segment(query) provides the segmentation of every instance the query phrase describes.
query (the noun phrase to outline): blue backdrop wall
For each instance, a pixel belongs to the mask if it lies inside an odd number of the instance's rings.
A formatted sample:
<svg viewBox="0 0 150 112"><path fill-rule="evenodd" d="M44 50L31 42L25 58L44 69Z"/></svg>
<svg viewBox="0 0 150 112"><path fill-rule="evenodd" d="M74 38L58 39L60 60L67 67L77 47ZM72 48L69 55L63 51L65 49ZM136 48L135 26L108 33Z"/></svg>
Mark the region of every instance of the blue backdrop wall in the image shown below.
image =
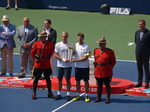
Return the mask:
<svg viewBox="0 0 150 112"><path fill-rule="evenodd" d="M103 4L107 4L111 7L116 7L131 8L131 13L148 14L150 14L150 7L149 9L150 4L150 0L18 0L19 2L19 7L24 8L41 8L46 9L65 10L82 11L97 11L101 12L100 6ZM0 0L0 5L1 7L5 7L7 4L7 0ZM13 8L14 4L14 0L12 0L11 5Z"/></svg>

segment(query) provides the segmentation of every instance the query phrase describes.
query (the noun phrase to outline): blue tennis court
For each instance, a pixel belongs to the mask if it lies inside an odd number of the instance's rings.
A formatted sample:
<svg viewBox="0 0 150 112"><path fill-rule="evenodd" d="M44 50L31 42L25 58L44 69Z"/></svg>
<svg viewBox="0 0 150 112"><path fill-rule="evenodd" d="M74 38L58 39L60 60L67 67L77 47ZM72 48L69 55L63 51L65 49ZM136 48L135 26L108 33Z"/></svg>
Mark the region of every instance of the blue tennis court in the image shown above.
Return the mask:
<svg viewBox="0 0 150 112"><path fill-rule="evenodd" d="M150 97L132 96L131 96L124 94L111 95L111 103L109 104L105 104L105 100L106 96L104 93L102 96L102 102L94 103L94 101L96 98L96 94L89 94L89 96L91 100L91 102L85 102L84 99L84 93L81 93L82 95L80 100L75 102L71 101L67 102L66 99L66 91L62 91L62 99L57 101L53 99L47 98L47 90L37 90L37 100L32 100L31 97L32 89L25 89L9 88L5 88L1 87L0 90L0 108L1 112L81 112L79 111L86 112L93 112L91 111L100 112L111 112L109 111L116 112L134 112L132 111L141 112L149 112L150 108L149 106L150 104ZM118 60L116 65L114 69L114 78L121 78L130 80L134 82L138 81L137 80L136 62L132 61L120 61ZM14 72L19 73L20 68L19 67L19 56L18 54L16 55L15 53L14 58L15 65L14 68ZM71 98L72 98L77 95L76 94L75 92L71 92ZM54 95L56 95L58 91L54 90L53 91ZM1 60L0 63L1 65ZM56 75L55 73L54 76Z"/></svg>

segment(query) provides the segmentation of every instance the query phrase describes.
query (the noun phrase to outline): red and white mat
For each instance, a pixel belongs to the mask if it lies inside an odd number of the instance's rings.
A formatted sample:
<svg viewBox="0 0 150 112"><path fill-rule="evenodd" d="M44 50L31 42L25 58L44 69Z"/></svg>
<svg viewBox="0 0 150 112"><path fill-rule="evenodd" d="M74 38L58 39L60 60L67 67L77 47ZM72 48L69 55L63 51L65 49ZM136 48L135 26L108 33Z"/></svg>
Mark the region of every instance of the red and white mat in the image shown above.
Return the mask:
<svg viewBox="0 0 150 112"><path fill-rule="evenodd" d="M143 87L138 87L127 89L126 90L126 94L130 95L141 96L145 96L150 97L150 88L146 89L144 88L144 84Z"/></svg>
<svg viewBox="0 0 150 112"><path fill-rule="evenodd" d="M33 81L34 80L30 78L26 78L10 77L0 77L0 87L4 87L19 88L32 88ZM114 78L113 78L111 83L112 91L111 93L114 94L118 94L125 93L125 90L132 87L133 86L132 81L124 79ZM91 78L89 82L90 84L89 89L89 93L97 93L97 87L95 78ZM71 78L71 90L72 92L76 92L76 85L75 78L73 75ZM43 89L47 88L46 85L46 81L44 80L39 80L38 84L38 88ZM52 89L57 90L57 86L58 82L56 77L52 77L54 78L51 78L52 84ZM66 82L64 78L63 77L62 86L62 91L66 91L67 89ZM81 87L80 91L83 92L85 92L84 83L85 82L81 81ZM106 92L106 89L104 85L103 87L103 94L107 93Z"/></svg>

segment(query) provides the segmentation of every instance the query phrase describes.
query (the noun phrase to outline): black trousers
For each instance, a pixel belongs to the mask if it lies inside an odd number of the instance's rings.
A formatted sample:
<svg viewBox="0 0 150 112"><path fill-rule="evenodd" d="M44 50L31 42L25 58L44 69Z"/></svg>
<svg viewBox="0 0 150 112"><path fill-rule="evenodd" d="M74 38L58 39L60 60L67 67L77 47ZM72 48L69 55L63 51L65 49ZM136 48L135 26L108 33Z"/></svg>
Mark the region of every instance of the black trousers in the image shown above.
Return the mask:
<svg viewBox="0 0 150 112"><path fill-rule="evenodd" d="M46 80L50 80L50 76L52 73L52 72L51 68L47 69L42 69L34 68L33 75L35 79L35 80L39 80L41 78L42 72L43 74L44 75Z"/></svg>
<svg viewBox="0 0 150 112"><path fill-rule="evenodd" d="M98 84L97 95L98 98L101 98L103 88L103 84L105 84L106 88L107 96L107 98L110 98L111 90L110 81L111 83L112 77L102 78L97 78L95 77L97 81Z"/></svg>
<svg viewBox="0 0 150 112"><path fill-rule="evenodd" d="M145 76L145 83L148 84L149 84L150 78L149 65L149 56L136 56L137 65L138 73L138 84L142 84L143 76L143 68L144 66Z"/></svg>

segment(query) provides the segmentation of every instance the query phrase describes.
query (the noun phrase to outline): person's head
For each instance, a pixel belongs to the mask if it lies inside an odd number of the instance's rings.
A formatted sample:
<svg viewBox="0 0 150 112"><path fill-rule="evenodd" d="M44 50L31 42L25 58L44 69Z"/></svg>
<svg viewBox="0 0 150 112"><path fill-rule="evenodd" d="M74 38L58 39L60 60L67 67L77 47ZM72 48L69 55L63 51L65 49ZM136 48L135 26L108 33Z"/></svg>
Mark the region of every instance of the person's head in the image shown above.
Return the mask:
<svg viewBox="0 0 150 112"><path fill-rule="evenodd" d="M83 33L79 33L77 36L77 41L78 39L79 44L83 44L84 42L83 43L84 38L84 34Z"/></svg>
<svg viewBox="0 0 150 112"><path fill-rule="evenodd" d="M48 29L51 27L51 20L50 19L46 19L44 22L44 26L47 30Z"/></svg>
<svg viewBox="0 0 150 112"><path fill-rule="evenodd" d="M39 36L41 41L44 42L48 41L46 40L47 36L47 34L43 29L38 36Z"/></svg>
<svg viewBox="0 0 150 112"><path fill-rule="evenodd" d="M28 17L24 17L23 19L23 23L24 27L28 27L30 25L30 21Z"/></svg>
<svg viewBox="0 0 150 112"><path fill-rule="evenodd" d="M7 26L8 26L9 22L9 16L8 15L4 15L2 19L4 25Z"/></svg>
<svg viewBox="0 0 150 112"><path fill-rule="evenodd" d="M100 44L99 45L100 49L104 49L106 47L106 43L109 41L106 41L105 37L100 37L98 41L95 42Z"/></svg>
<svg viewBox="0 0 150 112"><path fill-rule="evenodd" d="M68 34L67 32L62 32L62 36L61 34L62 38L62 40L65 44L66 42L67 44Z"/></svg>
<svg viewBox="0 0 150 112"><path fill-rule="evenodd" d="M146 26L146 24L145 20L139 20L138 23L140 30L144 30Z"/></svg>

